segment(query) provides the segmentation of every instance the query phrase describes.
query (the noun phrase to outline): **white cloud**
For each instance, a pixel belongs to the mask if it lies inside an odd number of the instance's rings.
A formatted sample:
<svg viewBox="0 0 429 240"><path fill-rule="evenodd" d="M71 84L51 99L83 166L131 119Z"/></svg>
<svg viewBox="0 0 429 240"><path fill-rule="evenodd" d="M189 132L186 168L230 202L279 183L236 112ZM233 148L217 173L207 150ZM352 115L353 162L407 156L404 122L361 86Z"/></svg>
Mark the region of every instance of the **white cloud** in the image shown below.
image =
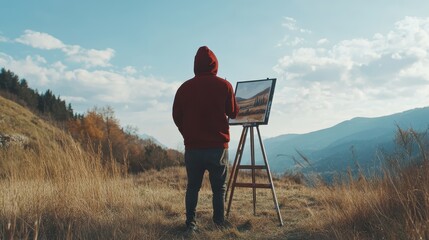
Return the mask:
<svg viewBox="0 0 429 240"><path fill-rule="evenodd" d="M402 111L407 109L429 105L429 18L406 17L394 25L392 29L385 34L377 33L370 39L359 38L355 39L348 39L335 43L331 43L332 47L321 48L327 43L327 39L320 39L314 47L301 47L293 49L291 53L282 57L274 68L279 77L277 92L272 110L289 119L291 128L300 129L306 124L314 126L314 130L357 116L377 116ZM293 19L285 19L289 21L284 26L292 30L297 28ZM310 113L318 118L308 118Z"/></svg>
<svg viewBox="0 0 429 240"><path fill-rule="evenodd" d="M13 58L10 56L4 53L0 52L0 67L4 67L8 65L9 63L13 61Z"/></svg>
<svg viewBox="0 0 429 240"><path fill-rule="evenodd" d="M290 46L295 47L304 43L305 42L304 38L296 37L290 38L292 37L286 36L277 44L277 47L288 46Z"/></svg>
<svg viewBox="0 0 429 240"><path fill-rule="evenodd" d="M71 102L87 102L87 99L83 97L79 96L62 96L61 99L65 100L65 101L70 103Z"/></svg>
<svg viewBox="0 0 429 240"><path fill-rule="evenodd" d="M172 96L177 88L177 84L167 83L159 79L152 77L123 75L112 71L90 71L82 69L77 69L72 71L67 80L77 83L80 88L91 90L97 100L109 103L135 103L143 100L147 103L151 100Z"/></svg>
<svg viewBox="0 0 429 240"><path fill-rule="evenodd" d="M23 59L17 60L10 56L4 53L0 53L0 62L1 66L14 72L21 78L26 78L30 82L34 84L33 88L45 87L49 84L53 84L57 79L61 78L62 74L61 72L62 66L58 62L51 65L48 64L46 59L42 57L37 55L33 56L27 56Z"/></svg>
<svg viewBox="0 0 429 240"><path fill-rule="evenodd" d="M295 19L290 17L284 17L283 19L282 26L288 30L289 30L287 34L277 43L276 47L282 47L284 46L295 47L299 45L303 45L307 41L302 37L299 35L306 34L310 34L311 32L310 30L306 29L300 27Z"/></svg>
<svg viewBox="0 0 429 240"><path fill-rule="evenodd" d="M298 26L297 22L294 18L288 17L284 17L283 21L282 26L291 31L297 31L301 33L311 33L311 30L305 29Z"/></svg>
<svg viewBox="0 0 429 240"><path fill-rule="evenodd" d="M70 54L68 59L75 62L85 64L85 66L90 67L94 67L98 66L103 67L111 66L110 61L113 57L115 53L116 52L112 49L108 48L105 50L97 50L93 49L85 50L87 49L82 49L76 54Z"/></svg>
<svg viewBox="0 0 429 240"><path fill-rule="evenodd" d="M24 34L17 38L16 41L17 42L36 48L44 49L48 50L55 49L60 49L64 47L65 45L58 39L50 35L45 33L37 32L30 30L25 30Z"/></svg>
<svg viewBox="0 0 429 240"><path fill-rule="evenodd" d="M130 75L137 73L137 71L134 67L130 66L125 66L127 67L123 68L123 71L127 74L132 74Z"/></svg>
<svg viewBox="0 0 429 240"><path fill-rule="evenodd" d="M317 45L324 45L330 42L329 41L329 40L325 38L321 38L323 39L320 39L317 41Z"/></svg>
<svg viewBox="0 0 429 240"><path fill-rule="evenodd" d="M41 56L28 56L23 59L16 59L4 53L0 53L0 64L16 73L20 78L26 78L29 82L30 87L43 91L49 88L59 95L63 95L74 104L84 104L86 109L88 109L95 105L128 105L131 111L148 109L158 106L166 110L172 101L174 94L180 83L168 83L159 78L134 74L136 69L130 66L126 67L127 73L122 71L118 72L113 69L97 70L90 70L83 68L72 68L59 61L51 63Z"/></svg>
<svg viewBox="0 0 429 240"><path fill-rule="evenodd" d="M81 48L83 47L76 45L69 45L65 44L60 40L49 34L30 30L25 30L23 35L16 39L15 40L16 42L36 48L46 50L53 50L58 49L65 53L69 61L76 63L84 64L85 68L98 67L106 67L111 66L110 61L115 55L115 51L110 48L104 50L90 49Z"/></svg>

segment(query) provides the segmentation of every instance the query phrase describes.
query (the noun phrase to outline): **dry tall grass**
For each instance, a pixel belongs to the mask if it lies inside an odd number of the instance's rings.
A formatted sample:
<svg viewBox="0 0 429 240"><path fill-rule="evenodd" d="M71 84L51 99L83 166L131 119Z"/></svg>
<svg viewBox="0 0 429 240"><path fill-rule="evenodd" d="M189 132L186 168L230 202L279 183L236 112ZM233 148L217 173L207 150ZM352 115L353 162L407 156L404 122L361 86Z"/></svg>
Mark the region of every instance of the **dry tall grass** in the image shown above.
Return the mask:
<svg viewBox="0 0 429 240"><path fill-rule="evenodd" d="M184 196L186 184L186 176L184 168L177 167L163 170L146 172L138 176L126 176L115 166L106 167L101 165L99 156L83 152L76 143L64 141L68 144L58 144L57 150L39 144L37 151L22 151L18 146L0 150L2 162L14 161L19 158L20 164L2 165L3 176L0 182L0 239L182 239L184 229ZM200 194L200 199L197 211L200 230L194 239L428 239L428 205L429 193L428 164L412 164L406 167L385 172L383 178L368 179L362 177L347 183L338 183L332 186L320 185L313 189L293 183L286 178L276 179L275 183L285 227L279 227L270 191L263 189L258 189L256 217L252 212L252 197L250 189L236 189L229 219L233 226L229 229L218 230L211 221L211 196L209 184L206 179ZM240 181L250 182L250 177L242 173ZM260 176L257 182L267 180Z"/></svg>
<svg viewBox="0 0 429 240"><path fill-rule="evenodd" d="M92 153L87 153L65 133L53 127L15 103L0 98L0 133L5 134L19 134L28 137L28 142L23 145L14 145L0 147L0 239L179 239L183 238L185 216L184 201L186 182L185 168L172 168L161 171L150 171L137 176L127 176L124 170L112 163L101 163L100 152L96 150ZM254 217L251 211L251 192L246 189L240 189L236 191L230 217L234 227L226 230L219 230L211 223L211 196L209 184L205 182L200 194L200 200L197 212L201 231L194 237L208 239L231 238L254 239L264 237L281 239L300 221L299 214L289 214L288 201L279 201L286 211L282 213L287 222L294 222L283 228L279 229L270 193L265 190L258 191L258 215ZM290 182L283 180L277 183L279 200L292 193L301 194ZM298 199L293 204L302 200Z"/></svg>
<svg viewBox="0 0 429 240"><path fill-rule="evenodd" d="M12 164L4 164L1 169L3 177L0 181L0 239L182 239L184 231L184 196L186 185L186 176L184 168L179 167L156 171L145 172L139 176L125 176L120 169L114 165L107 167L102 165L98 154L89 154L85 152L67 136L58 131L57 140L61 140L54 148L40 144L31 147L38 150L28 149L24 150L20 147L2 148L0 152L3 162ZM283 214L289 226L284 228L279 228L270 192L266 190L258 190L257 216L253 216L251 209L251 191L247 189L237 189L229 218L234 227L220 231L211 221L211 194L208 181L204 182L197 213L201 231L193 238L198 239L223 239L227 238L252 239L266 238L281 239L303 218L297 218L297 214L291 215L290 210L294 211L284 199L288 189L296 193L300 188L283 179L277 182L279 188L280 204L284 210ZM251 181L244 173L242 181ZM297 198L297 202L303 201Z"/></svg>
<svg viewBox="0 0 429 240"><path fill-rule="evenodd" d="M311 224L306 226L309 232L313 232L313 236L326 239L429 239L429 172L428 145L424 137L412 130L404 131L399 128L397 139L399 146L395 153L385 156L386 165L382 176L375 176L371 178L366 178L362 175L355 180L349 175L350 181L335 184L329 187L319 186L314 193L321 205L320 210L316 212Z"/></svg>
<svg viewBox="0 0 429 240"><path fill-rule="evenodd" d="M110 207L120 204L120 199L126 196L128 192L118 191L121 187L115 179L118 171L102 167L98 157L88 154L81 150L80 146L63 133L58 132L57 137L58 142L50 146L46 146L38 142L25 149L19 146L13 146L0 150L0 154L2 158L2 166L0 170L3 176L0 182L1 202L0 219L3 239L26 238L43 238L50 239L55 238L62 239L73 236L74 232L80 232L94 224L104 224Z"/></svg>
<svg viewBox="0 0 429 240"><path fill-rule="evenodd" d="M0 239L182 239L184 229L184 196L186 184L186 177L184 168L172 168L161 171L152 171L136 176L124 176L119 168L102 166L96 154L88 154L80 150L79 146L69 141L67 145L59 144L56 150L38 144L39 151L23 151L19 148L10 148L1 150L3 162L21 159L21 164L3 165L2 171L6 172L0 182ZM371 179L362 178L346 183L338 183L332 186L321 185L314 188L310 188L292 183L286 178L276 179L275 183L285 227L279 227L269 190L258 190L257 215L252 214L252 198L250 189L237 189L235 195L229 219L234 227L220 231L211 223L211 196L209 184L205 180L197 212L200 230L194 239L428 239L428 164L420 164L385 172L383 178ZM250 182L250 177L242 173L240 181ZM260 174L258 181L266 181Z"/></svg>

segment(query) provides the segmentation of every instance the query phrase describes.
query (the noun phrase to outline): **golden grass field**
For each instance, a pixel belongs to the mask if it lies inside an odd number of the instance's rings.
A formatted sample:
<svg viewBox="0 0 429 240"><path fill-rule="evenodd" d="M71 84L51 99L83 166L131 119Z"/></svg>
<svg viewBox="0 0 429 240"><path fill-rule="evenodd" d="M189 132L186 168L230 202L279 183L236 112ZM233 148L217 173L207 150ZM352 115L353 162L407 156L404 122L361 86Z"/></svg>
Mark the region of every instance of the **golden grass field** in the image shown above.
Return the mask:
<svg viewBox="0 0 429 240"><path fill-rule="evenodd" d="M256 107L253 106L255 99L251 98L253 99L249 99L241 101L240 102L240 111L235 120L233 121L242 122L262 122L264 119L265 115L264 113L252 114L245 114L246 110L248 109L252 111L265 111L266 107L265 105L261 105Z"/></svg>
<svg viewBox="0 0 429 240"><path fill-rule="evenodd" d="M25 134L31 139L27 146L12 146L0 148L0 239L184 239L185 219L184 197L186 185L186 176L184 167L169 168L159 171L149 171L136 175L128 175L125 170L113 163L101 163L99 153L87 153L68 135L15 104L0 98L0 132ZM200 196L197 211L199 231L192 239L429 239L429 181L427 151L421 143L422 164L401 168L393 172L385 171L383 176L371 178L350 178L348 182L339 182L329 186L317 180L312 188L304 185L299 177L293 175L278 177L274 180L281 212L285 226L280 227L269 189L257 189L257 214L253 215L251 189L236 189L229 219L232 228L218 230L211 221L211 191L206 177ZM242 173L239 181L251 181L248 174ZM257 182L267 180L260 176Z"/></svg>

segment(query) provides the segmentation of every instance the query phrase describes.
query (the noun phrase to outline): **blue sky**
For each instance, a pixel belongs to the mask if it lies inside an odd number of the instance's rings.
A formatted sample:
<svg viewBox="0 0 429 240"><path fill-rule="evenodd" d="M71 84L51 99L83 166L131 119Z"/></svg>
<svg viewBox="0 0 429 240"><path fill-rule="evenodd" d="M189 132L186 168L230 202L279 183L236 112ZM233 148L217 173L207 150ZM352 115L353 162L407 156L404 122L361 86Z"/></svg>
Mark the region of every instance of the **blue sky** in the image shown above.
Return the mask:
<svg viewBox="0 0 429 240"><path fill-rule="evenodd" d="M28 81L30 87L43 91L50 89L71 103L76 111L84 112L95 106L113 106L122 125L136 126L140 132L151 135L169 147L183 149L182 140L171 118L171 106L175 92L182 82L193 77L193 58L199 46L207 45L217 55L219 62L219 76L226 78L235 86L237 81L278 78L276 86L269 125L260 128L266 138L288 133L304 133L328 127L357 116L366 117L380 116L429 105L429 1L368 1L339 1L278 0L268 1L240 0L225 0L206 2L193 0L175 1L75 1L53 0L27 1L17 0L1 2L0 29L0 66L10 70ZM235 141L242 130L237 126L232 126L232 137Z"/></svg>

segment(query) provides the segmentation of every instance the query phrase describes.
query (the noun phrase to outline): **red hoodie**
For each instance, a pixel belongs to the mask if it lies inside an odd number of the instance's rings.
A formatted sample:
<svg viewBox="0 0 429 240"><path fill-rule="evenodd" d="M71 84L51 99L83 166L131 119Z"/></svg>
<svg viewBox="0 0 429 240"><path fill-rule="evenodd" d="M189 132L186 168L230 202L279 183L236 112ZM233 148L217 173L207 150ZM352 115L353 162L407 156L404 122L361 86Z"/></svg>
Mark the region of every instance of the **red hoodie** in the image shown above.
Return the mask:
<svg viewBox="0 0 429 240"><path fill-rule="evenodd" d="M194 64L194 70L195 76L182 84L176 93L173 105L173 119L184 139L185 149L208 148L228 148L228 143L230 139L229 132L229 126L227 117L234 118L237 116L239 108L236 102L234 92L231 84L224 79L217 77L218 63L217 58L208 47L204 46L199 48L196 54Z"/></svg>

